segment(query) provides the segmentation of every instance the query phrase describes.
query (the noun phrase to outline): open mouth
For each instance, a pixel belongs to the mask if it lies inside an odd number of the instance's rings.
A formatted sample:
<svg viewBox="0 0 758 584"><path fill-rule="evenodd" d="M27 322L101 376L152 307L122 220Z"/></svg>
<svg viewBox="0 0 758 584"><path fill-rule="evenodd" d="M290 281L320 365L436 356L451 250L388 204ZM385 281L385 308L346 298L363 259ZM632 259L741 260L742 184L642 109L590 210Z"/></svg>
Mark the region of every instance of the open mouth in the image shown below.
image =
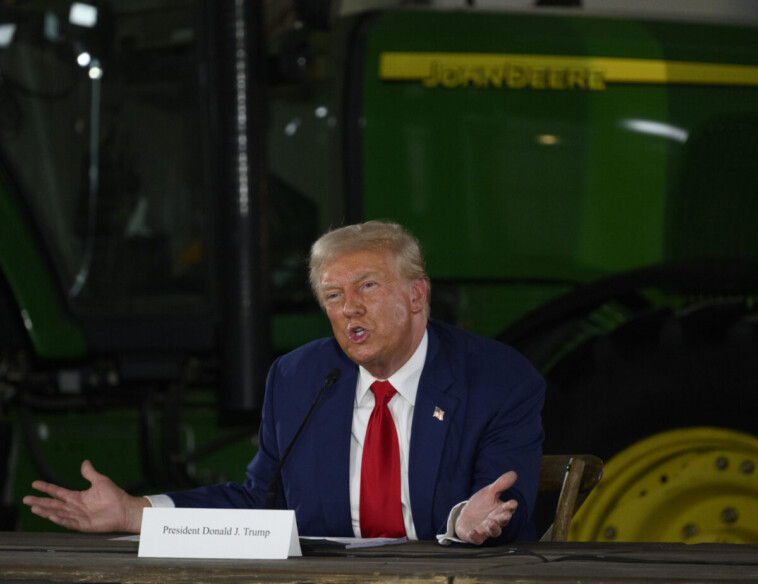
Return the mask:
<svg viewBox="0 0 758 584"><path fill-rule="evenodd" d="M353 342L358 342L362 341L365 337L367 335L368 331L362 327L358 326L352 326L354 327L349 327L348 331L348 335L349 339Z"/></svg>

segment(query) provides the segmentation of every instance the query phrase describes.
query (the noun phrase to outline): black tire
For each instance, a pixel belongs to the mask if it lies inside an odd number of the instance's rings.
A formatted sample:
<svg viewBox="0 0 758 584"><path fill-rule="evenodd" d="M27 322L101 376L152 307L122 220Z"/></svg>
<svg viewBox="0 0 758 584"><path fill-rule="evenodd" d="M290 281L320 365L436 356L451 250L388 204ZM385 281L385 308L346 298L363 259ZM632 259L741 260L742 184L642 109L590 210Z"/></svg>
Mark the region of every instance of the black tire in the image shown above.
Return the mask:
<svg viewBox="0 0 758 584"><path fill-rule="evenodd" d="M607 462L616 453L646 437L662 431L691 426L714 426L758 434L758 262L748 261L704 262L655 267L613 277L577 290L530 314L503 334L501 340L516 347L536 364L546 378L547 390L543 416L545 431L544 451L549 454L586 453L597 455ZM621 323L604 330L590 324L592 313L610 307L623 317ZM549 525L550 501L538 506L535 519L540 530ZM640 292L653 289L661 296L677 299L673 306L656 305Z"/></svg>

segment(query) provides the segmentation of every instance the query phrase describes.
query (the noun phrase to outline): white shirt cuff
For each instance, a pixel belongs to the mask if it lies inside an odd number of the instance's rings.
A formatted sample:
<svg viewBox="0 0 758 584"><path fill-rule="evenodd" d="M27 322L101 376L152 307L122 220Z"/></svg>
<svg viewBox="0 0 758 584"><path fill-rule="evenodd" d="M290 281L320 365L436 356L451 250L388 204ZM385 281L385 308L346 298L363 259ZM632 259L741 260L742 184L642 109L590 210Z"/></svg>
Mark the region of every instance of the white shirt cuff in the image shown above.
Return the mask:
<svg viewBox="0 0 758 584"><path fill-rule="evenodd" d="M439 544L444 545L449 545L452 543L466 543L455 536L455 525L458 518L463 507L468 501L463 501L452 508L448 518L446 533L436 535Z"/></svg>
<svg viewBox="0 0 758 584"><path fill-rule="evenodd" d="M167 495L163 494L158 495L151 495L144 497L150 501L152 507L159 508L174 508L175 504L173 500Z"/></svg>

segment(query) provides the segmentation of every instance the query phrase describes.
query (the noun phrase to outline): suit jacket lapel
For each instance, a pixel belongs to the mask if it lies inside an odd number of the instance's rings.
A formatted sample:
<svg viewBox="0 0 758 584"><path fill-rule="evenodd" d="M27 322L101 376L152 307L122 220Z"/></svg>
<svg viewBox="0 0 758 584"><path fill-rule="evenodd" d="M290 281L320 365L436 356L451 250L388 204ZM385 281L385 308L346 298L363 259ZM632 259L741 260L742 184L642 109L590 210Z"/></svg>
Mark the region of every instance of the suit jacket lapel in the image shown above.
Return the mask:
<svg viewBox="0 0 758 584"><path fill-rule="evenodd" d="M349 486L349 467L352 423L357 375L357 365L343 366L342 377L328 393L323 396L323 403L319 406L321 410L313 436L319 445L317 449L315 471L313 476L314 486L320 491L318 499L322 502L322 511L326 527L325 535L352 534L352 523L350 511Z"/></svg>
<svg viewBox="0 0 758 584"><path fill-rule="evenodd" d="M433 525L433 504L436 484L450 422L454 418L459 402L458 398L447 392L455 381L447 348L441 345L439 338L430 326L429 330L429 345L426 361L419 385L414 410L409 460L409 487L414 524L419 538L426 539L433 538L437 530Z"/></svg>

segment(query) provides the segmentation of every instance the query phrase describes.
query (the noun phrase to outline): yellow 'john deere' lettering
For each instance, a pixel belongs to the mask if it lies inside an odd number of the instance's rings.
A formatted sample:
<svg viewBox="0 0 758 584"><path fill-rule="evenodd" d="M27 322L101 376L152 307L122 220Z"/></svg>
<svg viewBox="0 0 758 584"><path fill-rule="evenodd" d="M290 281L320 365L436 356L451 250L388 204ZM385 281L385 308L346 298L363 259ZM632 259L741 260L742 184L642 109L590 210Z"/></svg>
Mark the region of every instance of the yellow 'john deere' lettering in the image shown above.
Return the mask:
<svg viewBox="0 0 758 584"><path fill-rule="evenodd" d="M533 89L584 89L599 90L606 89L602 70L585 67L558 68L554 67L533 67L522 64L505 64L499 67L469 66L462 65L454 66L445 66L444 62L431 61L428 75L420 79L423 85L430 88L440 86L448 88L467 86L519 89L529 87Z"/></svg>
<svg viewBox="0 0 758 584"><path fill-rule="evenodd" d="M419 81L426 87L458 88L465 87L552 90L604 90L608 84L628 83L635 84L669 84L758 86L758 66L600 57L544 55L447 53L387 53L380 55L379 79L390 81Z"/></svg>

